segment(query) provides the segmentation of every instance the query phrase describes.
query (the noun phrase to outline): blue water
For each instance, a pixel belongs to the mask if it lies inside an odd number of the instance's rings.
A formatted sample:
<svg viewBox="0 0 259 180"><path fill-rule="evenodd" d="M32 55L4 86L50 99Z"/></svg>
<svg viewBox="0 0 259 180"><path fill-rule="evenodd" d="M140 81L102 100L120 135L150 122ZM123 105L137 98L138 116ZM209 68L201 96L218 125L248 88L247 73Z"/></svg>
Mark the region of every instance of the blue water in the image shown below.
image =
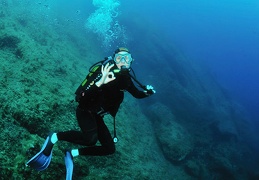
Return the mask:
<svg viewBox="0 0 259 180"><path fill-rule="evenodd" d="M241 103L248 112L248 114L254 122L259 124L259 65L259 1L255 0L199 0L195 1L191 0L163 0L159 1L153 0L140 0L142 1L124 0L119 1L113 0L121 3L117 11L121 14L117 17L127 19L138 18L143 19L143 25L146 21L156 27L156 33L165 35L169 41L180 49L186 56L199 64L205 64L219 84L229 92L237 101ZM91 1L77 1L77 3L65 1L59 9L64 11L64 16L69 16L65 14L74 14L74 17L66 17L73 19L78 19L81 21L77 25L81 26L86 20L98 7L93 5ZM141 41L141 35L134 31L134 27L128 25L126 31L135 42ZM114 42L111 47L122 45L120 39ZM121 21L120 24L125 26L125 22ZM56 5L61 4L57 0ZM78 9L81 13L75 13ZM67 12L70 8L70 13Z"/></svg>
<svg viewBox="0 0 259 180"><path fill-rule="evenodd" d="M139 2L133 1L122 2L122 9L126 9L131 15L140 14L153 23L160 29L162 34L166 33L171 42L175 44L190 58L198 63L202 63L207 65L213 75L218 81L220 85L229 91L235 99L244 105L254 122L258 122L259 116L258 110L259 108L259 34L259 1L255 0L199 0L195 1L191 0L173 0L151 1L143 0Z"/></svg>

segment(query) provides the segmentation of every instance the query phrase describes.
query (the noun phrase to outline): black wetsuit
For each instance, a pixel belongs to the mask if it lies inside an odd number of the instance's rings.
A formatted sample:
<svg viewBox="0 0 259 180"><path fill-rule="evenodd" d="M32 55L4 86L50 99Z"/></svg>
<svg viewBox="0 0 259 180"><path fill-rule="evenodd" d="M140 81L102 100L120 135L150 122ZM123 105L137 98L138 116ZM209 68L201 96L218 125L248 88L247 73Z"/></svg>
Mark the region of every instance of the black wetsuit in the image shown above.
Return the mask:
<svg viewBox="0 0 259 180"><path fill-rule="evenodd" d="M111 114L114 118L124 97L124 91L126 90L136 98L143 98L148 96L144 92L137 89L133 83L129 75L125 74L117 74L116 79L110 82L99 87L96 86L94 82L87 90L83 90L84 96L82 96L79 102L76 112L77 120L80 127L82 131L71 131L61 132L57 133L58 139L61 140L73 143L87 146L87 147L79 149L79 155L84 155L101 156L115 153L115 146L111 135L108 129L103 120L103 114L107 112ZM93 79L100 75L100 71L96 71L91 77ZM95 146L98 139L102 146Z"/></svg>

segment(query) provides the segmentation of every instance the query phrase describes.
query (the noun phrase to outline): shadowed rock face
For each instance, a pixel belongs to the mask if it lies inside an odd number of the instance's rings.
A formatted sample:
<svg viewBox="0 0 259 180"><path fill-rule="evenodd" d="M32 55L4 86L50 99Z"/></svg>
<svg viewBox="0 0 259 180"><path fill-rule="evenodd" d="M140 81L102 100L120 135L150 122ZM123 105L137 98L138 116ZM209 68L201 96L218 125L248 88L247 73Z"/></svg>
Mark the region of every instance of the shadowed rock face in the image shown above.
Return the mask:
<svg viewBox="0 0 259 180"><path fill-rule="evenodd" d="M21 41L20 39L14 36L10 35L9 36L5 35L0 37L0 50L4 50L7 51L5 50L12 52L16 57L17 58L21 58L23 57L23 53L21 49L18 46Z"/></svg>
<svg viewBox="0 0 259 180"><path fill-rule="evenodd" d="M2 36L4 37L0 37L0 49L13 49L17 48L19 43L20 43L20 39L14 36Z"/></svg>

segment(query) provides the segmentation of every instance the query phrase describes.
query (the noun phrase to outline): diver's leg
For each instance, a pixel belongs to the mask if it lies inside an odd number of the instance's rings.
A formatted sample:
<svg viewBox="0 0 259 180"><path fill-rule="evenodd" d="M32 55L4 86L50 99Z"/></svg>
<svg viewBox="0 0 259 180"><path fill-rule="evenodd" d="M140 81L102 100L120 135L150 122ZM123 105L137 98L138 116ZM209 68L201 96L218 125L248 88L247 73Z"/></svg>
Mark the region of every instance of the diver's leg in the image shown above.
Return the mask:
<svg viewBox="0 0 259 180"><path fill-rule="evenodd" d="M97 115L95 115L95 118L97 125L98 138L102 146L93 146L79 149L75 149L68 151L66 151L65 161L66 167L66 179L72 179L73 171L73 166L74 168L73 161L73 157L80 155L100 156L102 156L112 154L115 152L115 146L113 140L109 131L107 127L104 123L103 118Z"/></svg>
<svg viewBox="0 0 259 180"><path fill-rule="evenodd" d="M77 108L76 114L79 126L81 129L81 131L74 131L74 130L62 132L57 133L58 139L58 140L65 141L81 145L87 145L85 146L95 145L97 141L97 126L95 118L90 112L86 111L82 111L81 109Z"/></svg>
<svg viewBox="0 0 259 180"><path fill-rule="evenodd" d="M115 152L115 145L113 141L113 139L108 129L103 120L103 118L97 115L96 116L95 118L97 123L98 141L99 140L101 144L101 146L94 146L90 147L82 148L78 150L78 155L82 155L99 156L103 156L107 155L112 154Z"/></svg>

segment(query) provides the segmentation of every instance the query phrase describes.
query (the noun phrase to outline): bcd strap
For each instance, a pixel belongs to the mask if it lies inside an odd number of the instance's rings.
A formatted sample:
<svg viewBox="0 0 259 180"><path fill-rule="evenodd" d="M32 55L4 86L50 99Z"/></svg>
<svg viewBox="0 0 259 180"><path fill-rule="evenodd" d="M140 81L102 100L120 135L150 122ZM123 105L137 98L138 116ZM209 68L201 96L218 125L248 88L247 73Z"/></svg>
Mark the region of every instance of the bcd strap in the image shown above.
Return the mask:
<svg viewBox="0 0 259 180"><path fill-rule="evenodd" d="M118 139L116 135L116 130L115 117L113 117L114 119L114 138L113 139L114 143L117 143L118 141Z"/></svg>

